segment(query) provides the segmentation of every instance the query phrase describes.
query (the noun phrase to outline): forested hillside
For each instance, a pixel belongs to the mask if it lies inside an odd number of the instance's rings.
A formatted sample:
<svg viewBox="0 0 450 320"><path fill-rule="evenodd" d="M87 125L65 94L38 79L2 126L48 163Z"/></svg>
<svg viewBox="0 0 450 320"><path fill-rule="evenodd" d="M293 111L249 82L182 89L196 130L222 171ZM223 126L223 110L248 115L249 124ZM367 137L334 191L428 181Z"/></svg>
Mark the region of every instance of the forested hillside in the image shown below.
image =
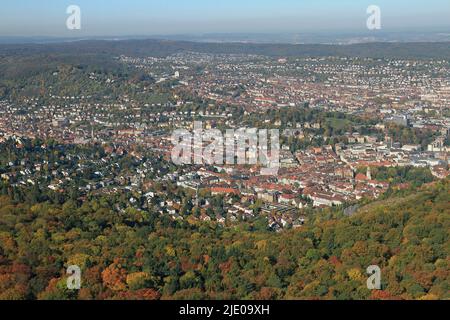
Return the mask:
<svg viewBox="0 0 450 320"><path fill-rule="evenodd" d="M328 220L326 212L300 229L276 233L262 231L256 226L245 224L232 228L223 228L213 224L202 225L186 222L175 222L150 213L129 209L121 213L112 213L107 199L87 201L80 205L70 201L62 205L15 203L7 197L0 198L0 299L201 299L223 299L227 298L268 299L448 299L450 290L449 232L450 228L450 189L448 180L421 187L413 195L405 191L363 207L353 217ZM66 268L70 265L79 265L82 269L82 288L79 292L66 290ZM382 270L382 291L367 290L365 269L370 265L378 265Z"/></svg>
<svg viewBox="0 0 450 320"><path fill-rule="evenodd" d="M143 56L165 56L177 53L190 51L217 54L253 54L271 56L286 56L290 57L309 56L333 56L368 57L375 58L426 58L436 58L447 59L450 53L450 43L446 42L424 43L367 43L347 45L303 44L298 45L288 44L263 44L241 43L207 43L183 41L155 40L97 41L93 40L40 44L24 44L16 45L12 44L0 45L0 56L4 54L9 55L51 54L58 53L73 55L86 54L99 54Z"/></svg>

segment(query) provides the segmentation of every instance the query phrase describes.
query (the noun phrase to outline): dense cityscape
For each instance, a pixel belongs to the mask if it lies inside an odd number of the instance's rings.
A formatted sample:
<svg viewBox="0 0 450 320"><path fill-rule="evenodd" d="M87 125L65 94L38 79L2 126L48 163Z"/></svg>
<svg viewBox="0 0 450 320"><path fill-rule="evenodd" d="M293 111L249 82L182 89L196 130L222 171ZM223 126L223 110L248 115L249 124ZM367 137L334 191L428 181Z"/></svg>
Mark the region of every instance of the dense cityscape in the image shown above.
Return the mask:
<svg viewBox="0 0 450 320"><path fill-rule="evenodd" d="M303 209L349 205L365 198L376 199L393 186L385 179L380 180L370 172L372 168L428 168L435 179L444 179L449 175L448 164L450 117L450 64L444 60L431 61L335 57L292 59L247 55L218 55L187 52L160 58L135 58L123 56L113 58L128 67L137 69L154 81L147 86L137 84L133 89L135 96L157 101L144 103L123 93L112 103L110 97L63 95L51 87L41 89L44 95L22 97L13 102L4 99L1 103L1 142L14 141L16 148L23 148L23 139L55 139L63 149L60 161L7 161L0 177L14 186L38 185L59 192L67 192L76 175L86 177L76 182L80 195L94 194L110 194L121 190L130 194L129 205L143 210L154 204L159 214L167 214L176 219L184 219L193 210L195 219L224 223L255 218L261 214L268 218L268 226L274 230L290 227L300 227L306 219ZM206 128L237 128L244 123L251 127L266 127L282 129L281 171L275 177L262 177L253 166L194 166L177 168L170 164L171 132L178 128L191 128L196 120L202 121ZM100 158L85 158L63 146L94 144L106 146ZM82 75L91 86L98 84L113 87L124 79L92 72ZM192 195L187 199L169 199L155 189L155 184L175 184L182 192ZM199 191L224 198L222 208L214 211L211 202L199 195ZM134 164L130 169L119 166L125 155L129 155ZM52 77L63 77L64 70L52 72ZM47 152L47 146L42 144L42 151Z"/></svg>

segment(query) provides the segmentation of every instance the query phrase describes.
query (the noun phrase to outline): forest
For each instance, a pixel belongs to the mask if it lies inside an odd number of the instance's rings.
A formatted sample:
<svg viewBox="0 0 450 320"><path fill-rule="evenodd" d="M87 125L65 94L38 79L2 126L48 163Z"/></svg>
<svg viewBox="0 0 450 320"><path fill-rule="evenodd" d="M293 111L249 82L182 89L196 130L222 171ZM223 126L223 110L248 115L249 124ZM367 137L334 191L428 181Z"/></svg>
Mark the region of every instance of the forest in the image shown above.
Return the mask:
<svg viewBox="0 0 450 320"><path fill-rule="evenodd" d="M163 216L130 208L119 213L111 211L111 198L93 199L80 203L69 200L62 204L17 202L6 196L0 197L0 299L141 299L145 300L170 299L450 299L449 232L450 228L449 179L424 185L414 190L400 190L392 193L389 198L362 206L354 216L334 218L326 209L302 228L275 233L258 229L256 225L245 223L226 228L215 224L192 224L187 221L173 221ZM382 270L382 290L368 290L366 286L366 267L377 264ZM80 290L68 290L66 269L71 265L78 265L82 271L82 286Z"/></svg>
<svg viewBox="0 0 450 320"><path fill-rule="evenodd" d="M270 56L298 57L302 56L311 57L345 56L354 57L385 58L394 58L405 59L412 58L425 59L436 58L447 59L450 55L450 44L445 42L423 43L367 43L347 45L301 44L297 45L291 44L262 44L240 43L209 43L182 41L158 40L147 39L149 40L127 40L119 41L91 40L57 43L35 44L6 44L0 45L0 55L27 55L60 53L73 55L88 54L98 55L107 52L112 55L149 56L157 56L162 57L181 52L198 52L214 54L252 54Z"/></svg>

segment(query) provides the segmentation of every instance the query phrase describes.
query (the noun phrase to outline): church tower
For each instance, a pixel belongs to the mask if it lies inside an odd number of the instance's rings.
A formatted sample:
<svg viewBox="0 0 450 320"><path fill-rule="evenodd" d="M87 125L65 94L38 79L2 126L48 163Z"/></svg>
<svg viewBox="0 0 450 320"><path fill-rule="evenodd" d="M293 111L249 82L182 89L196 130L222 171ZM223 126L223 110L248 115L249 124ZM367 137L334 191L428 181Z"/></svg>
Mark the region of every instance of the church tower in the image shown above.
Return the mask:
<svg viewBox="0 0 450 320"><path fill-rule="evenodd" d="M367 174L366 175L368 180L372 180L372 177L370 165L367 170Z"/></svg>

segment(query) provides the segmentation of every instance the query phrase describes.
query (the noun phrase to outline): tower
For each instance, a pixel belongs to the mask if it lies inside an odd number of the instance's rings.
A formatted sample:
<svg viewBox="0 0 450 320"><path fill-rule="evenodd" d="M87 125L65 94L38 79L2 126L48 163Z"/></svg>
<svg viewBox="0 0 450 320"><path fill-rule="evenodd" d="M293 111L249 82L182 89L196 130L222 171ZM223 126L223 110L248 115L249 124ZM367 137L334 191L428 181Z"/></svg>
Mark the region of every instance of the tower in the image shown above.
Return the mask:
<svg viewBox="0 0 450 320"><path fill-rule="evenodd" d="M386 135L385 138L386 144L388 149L392 149L393 145L393 139L388 135Z"/></svg>
<svg viewBox="0 0 450 320"><path fill-rule="evenodd" d="M195 207L199 207L199 187L197 184L196 191L196 196L195 196L196 198L195 203Z"/></svg>
<svg viewBox="0 0 450 320"><path fill-rule="evenodd" d="M367 174L366 175L368 180L372 180L371 170L370 165L367 170Z"/></svg>

